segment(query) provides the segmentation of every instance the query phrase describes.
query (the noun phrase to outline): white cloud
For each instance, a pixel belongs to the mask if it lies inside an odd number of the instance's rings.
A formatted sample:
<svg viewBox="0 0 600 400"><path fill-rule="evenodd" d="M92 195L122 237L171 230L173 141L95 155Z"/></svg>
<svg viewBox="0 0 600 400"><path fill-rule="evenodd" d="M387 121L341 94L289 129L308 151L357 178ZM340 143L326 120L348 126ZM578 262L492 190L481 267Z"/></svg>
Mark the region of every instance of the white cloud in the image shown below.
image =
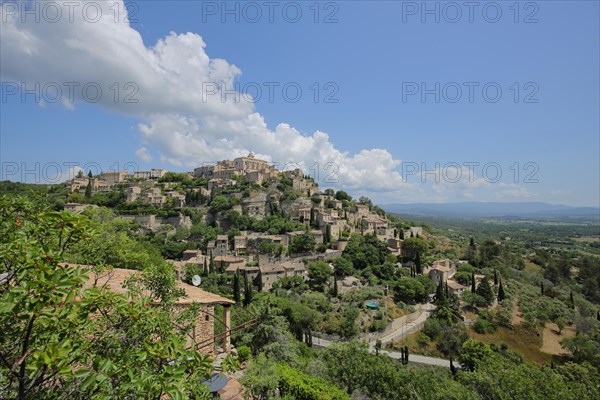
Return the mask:
<svg viewBox="0 0 600 400"><path fill-rule="evenodd" d="M149 162L153 160L153 158L151 154L149 153L148 149L144 147L139 147L135 152L136 156L139 157L142 161Z"/></svg>
<svg viewBox="0 0 600 400"><path fill-rule="evenodd" d="M33 86L37 81L43 86L51 82L77 82L82 86L90 82L98 83L103 91L98 104L108 109L136 116L141 120L138 126L143 145L135 153L143 161L151 161L150 149L155 149L161 161L190 169L205 162L231 158L252 152L278 163L282 168L289 163L297 163L307 171L312 167L324 186L341 186L353 190L385 191L403 193L415 186L404 183L396 168L400 162L384 149L366 149L353 154L338 150L325 132L317 131L311 134L303 134L287 123L280 123L273 129L269 128L261 115L255 111L253 103L243 96L222 96L215 88L214 82L231 89L242 70L222 59L211 59L206 52L206 45L201 36L194 33L177 34L173 32L150 47L144 45L141 35L126 22L115 22L113 9L117 3L122 9L122 1L94 3L102 5L102 19L96 23L86 22L82 12L75 12L73 24L68 21L66 7L63 13L65 17L56 23L35 22L27 19L23 22L18 13L8 12L6 3L2 5L2 13L7 22L3 24L1 61L2 79L26 83ZM80 90L75 89L74 103L86 100ZM61 100L66 107L73 107L66 91ZM125 95L131 95L134 103L124 103ZM115 82L121 90L116 95Z"/></svg>
<svg viewBox="0 0 600 400"><path fill-rule="evenodd" d="M67 6L63 7L63 17L56 23L36 22L35 18L22 18L19 11L14 12L14 3L1 3L0 8L2 23L0 66L1 80L23 83L31 87L38 83L43 87L56 83L63 89L62 96L55 102L70 110L86 99L82 91L83 85L98 84L102 91L97 103L103 108L137 117L141 144L135 153L141 160L149 162L157 158L162 162L189 170L203 163L232 158L251 152L278 164L280 168L296 163L308 173L318 173L319 183L325 187L339 187L386 202L411 201L442 201L450 197L472 198L479 191L490 187L489 183L480 178L455 182L444 181L431 184L432 193L426 192L422 185L404 182L397 168L401 162L384 149L364 149L354 153L340 151L334 144L327 133L318 130L310 134L300 132L291 125L283 122L270 128L247 96L222 96L217 85L232 88L242 72L238 67L222 59L210 58L206 51L206 44L200 35L190 32L178 34L172 32L152 45L146 45L139 33L125 20L115 21L115 7L124 12L123 0L99 1L84 0L78 2L71 23ZM92 3L101 6L101 19L94 23L85 20L82 7ZM524 194L519 189L507 187L501 194ZM468 177L468 170L446 171L449 177L456 171ZM68 89L69 83L76 83L72 99Z"/></svg>

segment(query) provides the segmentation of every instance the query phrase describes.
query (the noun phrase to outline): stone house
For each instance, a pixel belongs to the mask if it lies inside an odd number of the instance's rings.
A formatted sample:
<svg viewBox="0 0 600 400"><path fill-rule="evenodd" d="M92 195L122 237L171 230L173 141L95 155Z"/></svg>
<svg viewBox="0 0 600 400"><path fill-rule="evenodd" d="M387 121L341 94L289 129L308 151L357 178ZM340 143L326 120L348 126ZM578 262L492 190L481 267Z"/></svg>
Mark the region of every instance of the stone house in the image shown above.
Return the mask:
<svg viewBox="0 0 600 400"><path fill-rule="evenodd" d="M160 189L158 188L152 188L145 191L142 195L142 201L143 201L152 205L160 207L166 203L166 197L162 194Z"/></svg>
<svg viewBox="0 0 600 400"><path fill-rule="evenodd" d="M166 196L173 199L173 206L176 207L184 207L186 204L186 196L176 191L166 192Z"/></svg>
<svg viewBox="0 0 600 400"><path fill-rule="evenodd" d="M446 283L449 291L457 296L462 294L466 289L466 287L453 280L450 279L446 281Z"/></svg>
<svg viewBox="0 0 600 400"><path fill-rule="evenodd" d="M178 287L184 290L186 296L179 298L175 305L173 313L175 317L194 303L200 304L200 312L192 329L187 338L187 345L195 348L201 353L214 357L214 346L220 338L224 352L230 352L231 335L230 308L235 302L231 300L182 282L177 282ZM116 293L125 293L129 290L125 286L125 281L139 273L139 271L116 268L98 275L92 272L88 274L90 278L86 283L84 287L105 287ZM215 335L215 322L224 325L224 334L219 336ZM215 316L215 308L218 304L223 306L223 316ZM150 292L144 291L144 295L151 296ZM153 304L158 305L158 301Z"/></svg>
<svg viewBox="0 0 600 400"><path fill-rule="evenodd" d="M228 254L229 252L229 243L228 236L226 235L218 235L215 242L215 247L213 253L214 256L224 256Z"/></svg>
<svg viewBox="0 0 600 400"><path fill-rule="evenodd" d="M286 271L282 264L275 264L260 265L260 270L262 278L262 282L263 290L267 291L272 289L273 284L278 281L286 275Z"/></svg>
<svg viewBox="0 0 600 400"><path fill-rule="evenodd" d="M108 172L103 172L100 174L100 178L106 182L110 186L118 184L124 182L128 175L127 171L112 171Z"/></svg>
<svg viewBox="0 0 600 400"><path fill-rule="evenodd" d="M133 202L137 200L141 197L142 189L140 186L132 186L125 189L126 201L129 202Z"/></svg>
<svg viewBox="0 0 600 400"><path fill-rule="evenodd" d="M365 216L369 215L370 211L369 210L369 205L357 204L355 206L357 210L356 213L360 216Z"/></svg>
<svg viewBox="0 0 600 400"><path fill-rule="evenodd" d="M246 236L242 235L237 235L239 236L234 236L233 250L236 255L243 255L247 253L248 243L248 239Z"/></svg>
<svg viewBox="0 0 600 400"><path fill-rule="evenodd" d="M438 286L440 282L444 282L445 283L448 279L450 271L450 268L442 266L435 266L431 268L430 268L428 273L433 282L436 287Z"/></svg>

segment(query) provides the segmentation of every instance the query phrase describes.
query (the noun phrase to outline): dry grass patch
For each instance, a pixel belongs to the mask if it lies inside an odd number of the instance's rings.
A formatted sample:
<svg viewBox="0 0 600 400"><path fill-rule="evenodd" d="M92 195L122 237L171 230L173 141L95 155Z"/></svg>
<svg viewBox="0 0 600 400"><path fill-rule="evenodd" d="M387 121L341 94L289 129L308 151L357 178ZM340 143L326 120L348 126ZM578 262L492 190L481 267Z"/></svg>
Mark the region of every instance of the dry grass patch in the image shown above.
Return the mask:
<svg viewBox="0 0 600 400"><path fill-rule="evenodd" d="M487 344L494 344L499 347L504 343L511 350L521 355L525 361L535 363L539 365L548 364L552 361L552 355L541 351L542 343L542 337L534 332L525 328L521 325L517 325L514 329L510 329L501 327L494 333L488 334L479 334L470 328L468 331L469 336L477 340L479 340Z"/></svg>

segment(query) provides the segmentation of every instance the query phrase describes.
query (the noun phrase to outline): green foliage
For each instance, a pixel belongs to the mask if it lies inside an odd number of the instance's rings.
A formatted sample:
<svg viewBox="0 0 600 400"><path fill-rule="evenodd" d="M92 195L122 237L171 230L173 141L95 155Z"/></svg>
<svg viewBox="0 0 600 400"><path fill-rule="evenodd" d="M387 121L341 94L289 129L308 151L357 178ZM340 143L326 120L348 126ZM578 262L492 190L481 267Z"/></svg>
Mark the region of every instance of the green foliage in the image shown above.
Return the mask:
<svg viewBox="0 0 600 400"><path fill-rule="evenodd" d="M242 363L250 359L251 355L251 350L248 346L242 345L237 347L238 358Z"/></svg>
<svg viewBox="0 0 600 400"><path fill-rule="evenodd" d="M105 268L89 269L61 266L65 252L82 241L93 240L95 234L85 215L51 212L42 204L35 205L23 199L2 197L0 201L0 257L3 261L1 269L8 274L8 282L0 287L0 323L3 328L0 337L0 381L6 398L89 398L93 399L138 397L140 393L149 398L209 398L206 389L201 383L211 371L209 359L186 347L186 336L190 332L197 314L197 308L192 308L179 316L176 324L167 304L152 305L149 298L142 294L143 285L151 282L152 271L138 283L132 282L128 294L118 294L101 287L83 286L89 275L106 273Z"/></svg>
<svg viewBox="0 0 600 400"><path fill-rule="evenodd" d="M331 270L329 266L326 262L322 261L313 261L308 264L308 274L309 278L313 284L317 287L323 287L328 281L331 275Z"/></svg>
<svg viewBox="0 0 600 400"><path fill-rule="evenodd" d="M476 293L484 299L485 299L486 303L486 304L490 304L494 301L495 297L495 295L492 288L489 283L487 277L484 277L477 287Z"/></svg>
<svg viewBox="0 0 600 400"><path fill-rule="evenodd" d="M483 334L493 333L497 330L497 326L493 319L489 313L484 313L482 312L474 322L472 326L474 330L478 333Z"/></svg>
<svg viewBox="0 0 600 400"><path fill-rule="evenodd" d="M417 277L417 278L401 277L394 287L395 298L399 301L407 303L425 302L433 290L433 284L428 277Z"/></svg>
<svg viewBox="0 0 600 400"><path fill-rule="evenodd" d="M334 271L335 275L340 277L352 275L354 271L352 261L345 257L338 257L332 261L334 267Z"/></svg>
<svg viewBox="0 0 600 400"><path fill-rule="evenodd" d="M307 232L300 235L293 236L290 241L289 247L288 249L290 254L299 254L311 252L315 249L315 236L311 233Z"/></svg>
<svg viewBox="0 0 600 400"><path fill-rule="evenodd" d="M363 236L359 234L353 234L346 248L343 253L343 256L349 259L352 263L355 269L362 270L370 266L377 265L382 265L385 261L387 253L387 246L373 235L367 235Z"/></svg>
<svg viewBox="0 0 600 400"><path fill-rule="evenodd" d="M289 395L298 400L342 400L349 399L348 395L337 387L328 384L322 380L303 373L284 364L279 364L278 368L280 375L279 387L280 391L283 396Z"/></svg>
<svg viewBox="0 0 600 400"><path fill-rule="evenodd" d="M216 213L228 210L230 209L232 205L231 203L225 196L221 195L216 195L213 199L210 204L210 208L211 212Z"/></svg>
<svg viewBox="0 0 600 400"><path fill-rule="evenodd" d="M463 271L454 274L453 277L454 280L464 286L469 286L471 282L471 272Z"/></svg>
<svg viewBox="0 0 600 400"><path fill-rule="evenodd" d="M411 237L405 239L402 244L402 254L408 257L413 257L417 254L426 254L428 247L427 242L421 238Z"/></svg>

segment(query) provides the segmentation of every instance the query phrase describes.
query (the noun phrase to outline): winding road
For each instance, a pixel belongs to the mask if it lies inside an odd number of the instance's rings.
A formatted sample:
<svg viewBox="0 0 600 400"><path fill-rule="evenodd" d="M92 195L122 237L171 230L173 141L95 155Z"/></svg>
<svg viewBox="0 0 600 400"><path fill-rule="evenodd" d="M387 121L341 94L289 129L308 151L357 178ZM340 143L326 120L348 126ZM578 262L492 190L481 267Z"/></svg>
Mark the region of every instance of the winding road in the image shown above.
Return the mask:
<svg viewBox="0 0 600 400"><path fill-rule="evenodd" d="M392 341L401 339L421 329L422 325L435 309L435 306L431 304L424 304L420 306L419 310L407 315L394 320L393 324L401 326L399 328L383 335L379 340L384 344ZM450 368L450 364L449 360L438 358L430 357L414 354L409 354L409 362L417 364L438 366ZM338 341L324 339L313 335L313 347L327 348ZM401 359L401 353L382 349L378 353L384 354L394 359ZM369 341L369 352L376 353L375 346L377 339ZM457 363L454 366L459 367Z"/></svg>

